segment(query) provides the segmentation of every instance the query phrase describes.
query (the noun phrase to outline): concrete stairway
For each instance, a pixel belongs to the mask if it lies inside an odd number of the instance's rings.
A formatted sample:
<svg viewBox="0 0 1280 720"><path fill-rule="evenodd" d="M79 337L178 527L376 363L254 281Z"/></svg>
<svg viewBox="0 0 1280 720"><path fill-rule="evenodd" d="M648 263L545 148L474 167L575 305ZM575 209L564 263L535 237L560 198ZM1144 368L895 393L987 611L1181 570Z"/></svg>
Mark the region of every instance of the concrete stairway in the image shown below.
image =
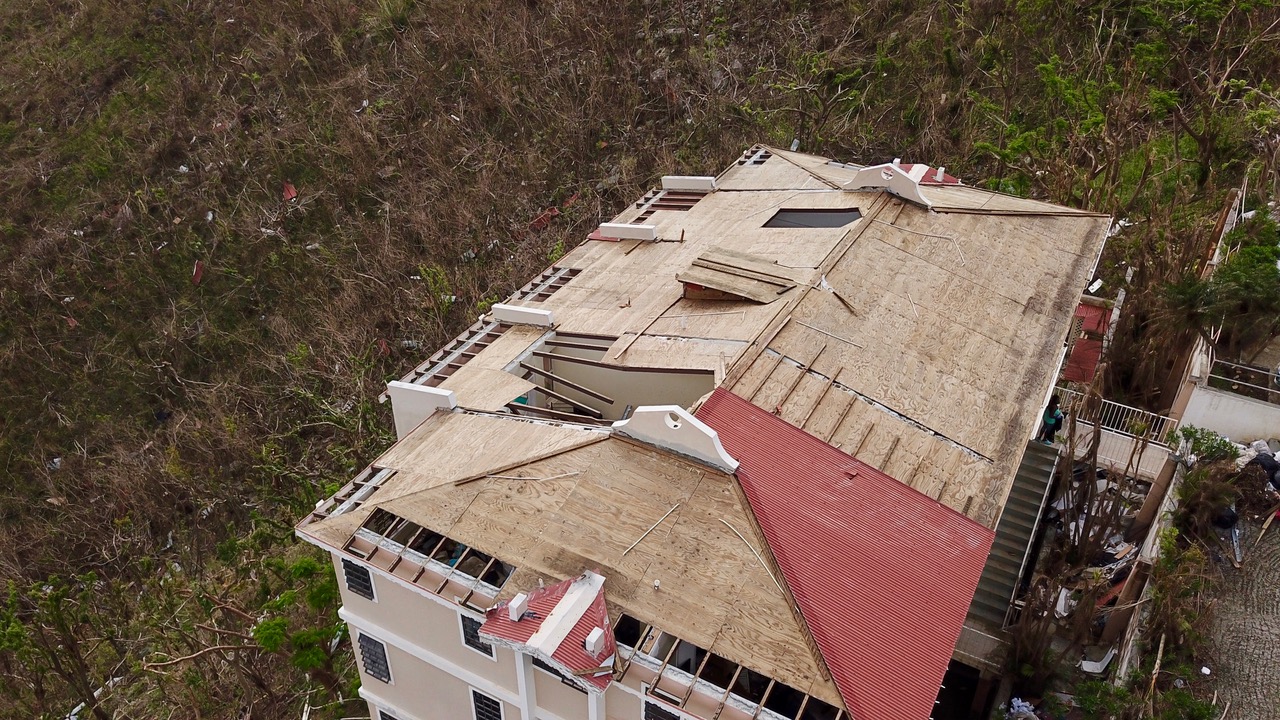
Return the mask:
<svg viewBox="0 0 1280 720"><path fill-rule="evenodd" d="M966 624L983 626L991 630L1001 630L1015 587L1019 580L1019 571L1029 547L1045 493L1048 489L1057 457L1057 448L1033 441L1028 443L1003 512L996 529L995 539L968 613Z"/></svg>

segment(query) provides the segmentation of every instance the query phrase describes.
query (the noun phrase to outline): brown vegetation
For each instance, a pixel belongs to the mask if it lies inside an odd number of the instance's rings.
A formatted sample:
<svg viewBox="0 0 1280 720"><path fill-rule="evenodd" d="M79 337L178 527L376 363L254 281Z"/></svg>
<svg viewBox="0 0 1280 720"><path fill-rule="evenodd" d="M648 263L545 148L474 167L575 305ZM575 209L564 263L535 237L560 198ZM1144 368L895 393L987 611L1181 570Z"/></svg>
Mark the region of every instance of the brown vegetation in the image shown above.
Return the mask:
<svg viewBox="0 0 1280 720"><path fill-rule="evenodd" d="M1225 11L1212 3L801 3L721 1L461 3L407 0L217 3L204 0L37 0L0 6L0 414L0 577L11 589L0 616L0 717L62 716L81 701L97 716L167 717L173 703L201 717L279 717L307 702L336 718L352 713L350 656L335 646L333 578L311 551L293 545L289 523L387 446L389 413L374 401L383 386L650 186L664 172L712 173L758 140L861 162L901 157L944 165L967 181L1134 217L1139 229L1115 244L1106 271L1164 256L1143 287L1154 287L1199 254L1197 238L1228 187L1250 173L1256 187L1273 188L1276 151L1269 4ZM1131 365L1147 362L1150 313L1140 313ZM529 223L549 206L562 211L544 230Z"/></svg>

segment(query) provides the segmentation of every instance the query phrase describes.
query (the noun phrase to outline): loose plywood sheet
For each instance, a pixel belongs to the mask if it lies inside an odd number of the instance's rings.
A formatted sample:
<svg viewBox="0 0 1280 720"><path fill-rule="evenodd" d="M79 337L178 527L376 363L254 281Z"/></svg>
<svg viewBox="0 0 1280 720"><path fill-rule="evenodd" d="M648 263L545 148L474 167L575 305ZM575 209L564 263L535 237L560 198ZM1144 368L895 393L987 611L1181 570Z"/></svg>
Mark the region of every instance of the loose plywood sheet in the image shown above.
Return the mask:
<svg viewBox="0 0 1280 720"><path fill-rule="evenodd" d="M501 370L476 367L469 363L458 370L439 386L443 389L455 391L459 406L468 409L486 411L496 411L536 387L532 382Z"/></svg>

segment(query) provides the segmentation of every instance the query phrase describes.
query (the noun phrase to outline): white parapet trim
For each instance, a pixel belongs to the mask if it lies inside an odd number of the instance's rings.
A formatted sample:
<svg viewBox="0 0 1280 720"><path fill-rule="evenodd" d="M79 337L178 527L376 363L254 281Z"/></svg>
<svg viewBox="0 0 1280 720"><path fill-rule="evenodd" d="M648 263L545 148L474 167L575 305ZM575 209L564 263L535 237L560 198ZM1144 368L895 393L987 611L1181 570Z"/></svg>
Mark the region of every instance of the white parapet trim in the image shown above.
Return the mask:
<svg viewBox="0 0 1280 720"><path fill-rule="evenodd" d="M621 239L632 239L646 241L657 241L656 225L639 225L620 223L602 223L598 229L599 234L605 237Z"/></svg>
<svg viewBox="0 0 1280 720"><path fill-rule="evenodd" d="M493 319L504 323L530 325L542 327L551 327L553 323L553 311L499 303L490 307L490 314Z"/></svg>
<svg viewBox="0 0 1280 720"><path fill-rule="evenodd" d="M676 453L690 457L729 473L734 473L740 463L725 451L716 431L679 406L643 406L636 409L630 418L612 423L613 431L645 443L668 449Z"/></svg>
<svg viewBox="0 0 1280 720"><path fill-rule="evenodd" d="M661 182L662 190L710 193L716 189L716 178L712 176L663 176Z"/></svg>
<svg viewBox="0 0 1280 720"><path fill-rule="evenodd" d="M931 209L932 204L922 193L919 183L920 177L913 177L896 162L862 168L845 186L846 190L883 189L892 194Z"/></svg>
<svg viewBox="0 0 1280 720"><path fill-rule="evenodd" d="M456 395L453 391L398 381L390 381L387 387L388 395L391 399L394 418L398 440L406 436L437 410L451 410L457 407Z"/></svg>

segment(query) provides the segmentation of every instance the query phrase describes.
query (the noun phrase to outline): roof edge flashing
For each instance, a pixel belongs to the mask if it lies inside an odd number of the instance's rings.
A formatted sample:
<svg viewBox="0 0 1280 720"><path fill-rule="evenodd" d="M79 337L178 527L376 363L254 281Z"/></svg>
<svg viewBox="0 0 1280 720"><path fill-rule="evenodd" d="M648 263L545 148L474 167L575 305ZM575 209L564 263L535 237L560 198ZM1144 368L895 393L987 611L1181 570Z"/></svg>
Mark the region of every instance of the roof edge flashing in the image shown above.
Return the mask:
<svg viewBox="0 0 1280 720"><path fill-rule="evenodd" d="M612 423L613 432L690 458L730 474L737 470L740 463L726 452L716 431L679 406L665 405L661 406L641 406L634 411L630 418Z"/></svg>
<svg viewBox="0 0 1280 720"><path fill-rule="evenodd" d="M920 177L914 177L896 162L866 167L859 170L852 180L845 184L845 189L850 191L871 190L883 190L903 199L932 209L932 203L924 196L920 186Z"/></svg>

